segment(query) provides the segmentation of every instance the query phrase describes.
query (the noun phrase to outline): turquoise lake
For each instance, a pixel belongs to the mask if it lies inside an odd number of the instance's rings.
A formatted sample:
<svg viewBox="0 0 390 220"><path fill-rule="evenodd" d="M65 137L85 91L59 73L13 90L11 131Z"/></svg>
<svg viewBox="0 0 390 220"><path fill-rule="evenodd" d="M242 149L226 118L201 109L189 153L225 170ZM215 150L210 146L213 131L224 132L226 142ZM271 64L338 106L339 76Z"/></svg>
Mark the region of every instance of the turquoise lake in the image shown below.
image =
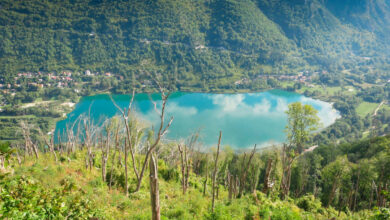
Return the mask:
<svg viewBox="0 0 390 220"><path fill-rule="evenodd" d="M171 116L175 116L173 122L165 138L169 140L183 139L189 136L195 131L200 129L200 141L205 147L217 144L219 130L223 131L222 145L229 145L236 149L250 147L256 144L261 147L284 142L286 138L284 131L287 121L285 112L288 108L288 104L299 101L305 104L310 104L319 111L318 115L321 120L322 128L329 126L341 115L329 103L317 100L295 93L278 90L272 90L267 92L253 93L229 94L191 93L178 92L171 94L167 104L166 115L166 122ZM63 134L67 123L72 124L81 114L87 114L90 108L90 116L96 124L100 123L105 119L120 114L111 101L108 95L96 95L82 98L73 111L67 115L66 119L58 122L56 128L56 134ZM151 127L159 122L159 118L150 99L156 100L157 105L161 107L161 100L159 94L135 94L134 105L137 115ZM131 95L112 95L117 104L123 108L129 105Z"/></svg>

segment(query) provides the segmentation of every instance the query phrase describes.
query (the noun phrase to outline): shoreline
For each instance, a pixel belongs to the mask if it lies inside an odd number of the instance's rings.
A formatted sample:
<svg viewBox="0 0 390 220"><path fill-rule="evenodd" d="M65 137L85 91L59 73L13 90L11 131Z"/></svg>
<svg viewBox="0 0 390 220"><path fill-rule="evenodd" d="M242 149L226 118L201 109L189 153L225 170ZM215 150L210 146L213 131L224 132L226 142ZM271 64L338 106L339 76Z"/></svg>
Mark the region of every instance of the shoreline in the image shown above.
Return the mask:
<svg viewBox="0 0 390 220"><path fill-rule="evenodd" d="M300 95L298 96L308 97L301 93L288 91L278 88L275 89L271 89L260 92L253 91L249 93L243 93L245 92L237 93L216 93L196 92L174 91L178 93L201 94L212 94L216 95L220 94L224 94L228 95L233 94L248 94L248 95L256 93L262 93L272 91L276 91L276 96L280 93L281 95L285 94L283 93L290 94L294 97L294 95ZM278 142L270 140L271 141L261 142L257 143L258 148L263 150L264 149L281 146L282 142L284 141L278 141ZM247 151L253 148L254 143L247 146L248 147L243 147L242 145L238 147L234 147L230 145L234 150L235 151L239 152L240 151ZM98 96L102 95L103 97L98 97L98 99L106 100L105 96L109 94L110 93L104 92L102 93L97 93L93 95L81 97L80 101L85 98L90 97ZM131 96L131 94L112 94L115 95ZM58 120L56 124L58 124L58 121L62 121L66 119L66 117L64 117L59 120ZM213 144L207 144L208 148L213 146ZM325 129L332 125L328 125L327 127L320 130L318 131L320 132L324 129ZM55 128L56 130L58 129L62 129L63 126L58 127L60 128ZM148 93L140 92L142 93L137 93L140 94L146 94ZM335 121L340 118L342 117L336 117ZM87 100L89 103L93 98ZM320 101L325 103L325 101L320 100L316 100ZM286 96L286 98L290 98L291 96ZM123 96L120 100L124 100ZM317 99L314 98L309 98L315 100ZM332 109L337 112L339 112L335 109ZM156 93L150 93L153 94L158 94ZM66 104L67 103L63 103L62 105ZM109 116L107 117L111 117L113 116ZM142 101L144 97L143 96ZM256 103L251 103L254 104Z"/></svg>

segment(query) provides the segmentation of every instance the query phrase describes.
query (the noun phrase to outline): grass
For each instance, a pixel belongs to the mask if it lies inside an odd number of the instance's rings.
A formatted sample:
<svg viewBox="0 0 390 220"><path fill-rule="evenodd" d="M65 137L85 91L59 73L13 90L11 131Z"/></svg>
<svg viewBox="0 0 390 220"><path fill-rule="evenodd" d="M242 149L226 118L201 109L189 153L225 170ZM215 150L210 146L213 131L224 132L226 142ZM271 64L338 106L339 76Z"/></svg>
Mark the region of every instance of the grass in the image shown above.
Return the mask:
<svg viewBox="0 0 390 220"><path fill-rule="evenodd" d="M36 163L34 158L29 158L21 166L15 165L15 176L29 176L38 180L42 186L49 188L59 188L62 180L68 179L75 183L86 192L86 196L92 201L97 209L105 210L110 219L150 219L150 205L148 179L148 174L146 174L140 191L136 193L130 194L130 198L126 198L123 187L117 186L109 190L107 184L102 181L100 168L95 167L90 171L85 169L84 154L80 152L71 156L71 162L55 163L51 154L41 154L41 158ZM191 187L186 195L182 195L180 181L170 180L165 180L160 176L160 199L162 215L169 218L186 219L197 219L202 218L203 214L209 211L211 200L208 195L206 200L202 194L200 177L192 176L190 183L198 186L198 188ZM129 181L130 189L135 183L135 178L129 170L131 180ZM220 196L226 198L228 193L221 189ZM160 170L164 169L165 165L161 164ZM183 209L189 209L186 211L180 211Z"/></svg>
<svg viewBox="0 0 390 220"><path fill-rule="evenodd" d="M372 114L378 106L378 103L363 102L357 107L356 111L359 116L363 118L367 116L368 114Z"/></svg>
<svg viewBox="0 0 390 220"><path fill-rule="evenodd" d="M319 200L309 200L310 203L317 204L315 209L308 211L303 210L291 199L282 201L275 195L268 197L260 192L245 195L241 198L228 201L228 191L220 184L219 196L216 201L215 213L211 213L211 182L209 177L208 187L205 196L203 196L203 177L190 173L190 186L187 193L183 196L181 188L178 167L169 167L163 161L159 161L159 180L161 215L162 219L298 219L327 219L338 216L338 212L332 208L323 208ZM75 186L76 192L73 192L66 197L62 194L58 195L66 200L79 191L81 191L84 198L91 202L93 210L101 210L105 219L151 219L148 176L146 172L140 192L130 193L129 197L126 197L122 186L116 182L113 188L109 189L106 182L102 181L99 155L96 155L96 163L91 171L85 168L85 151L80 151L70 154L69 159L65 154L58 157L68 158L56 163L50 153L41 154L38 161L31 157L27 157L19 166L14 157L10 165L14 171L9 180L25 177L33 178L41 186L46 189L60 190L65 180ZM342 211L338 219L364 219L361 212L348 215ZM173 178L165 179L163 171L168 169L176 173ZM133 188L135 184L135 178L130 168L129 187ZM0 197L0 219L1 215L2 200ZM117 171L123 174L123 166ZM0 189L3 184L0 177Z"/></svg>

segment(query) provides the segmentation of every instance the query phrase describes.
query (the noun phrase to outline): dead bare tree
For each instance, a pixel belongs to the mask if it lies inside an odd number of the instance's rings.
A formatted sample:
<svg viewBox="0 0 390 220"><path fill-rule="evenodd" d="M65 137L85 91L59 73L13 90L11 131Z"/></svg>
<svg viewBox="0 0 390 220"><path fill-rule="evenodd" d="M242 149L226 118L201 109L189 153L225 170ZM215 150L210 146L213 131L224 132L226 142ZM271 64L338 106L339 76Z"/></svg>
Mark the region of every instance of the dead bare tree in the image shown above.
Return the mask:
<svg viewBox="0 0 390 220"><path fill-rule="evenodd" d="M215 202L215 192L216 186L215 188L217 174L218 170L218 160L220 149L220 144L222 135L222 131L220 131L219 136L218 142L216 155L214 163L213 181L212 182L212 212L214 212Z"/></svg>
<svg viewBox="0 0 390 220"><path fill-rule="evenodd" d="M186 183L185 185L186 177L186 170L185 168L187 164L186 161L187 158L186 151L187 150L185 144L183 147L181 143L178 144L178 148L180 155L181 161L181 165L182 181L181 179L183 194L185 194L186 190Z"/></svg>
<svg viewBox="0 0 390 220"><path fill-rule="evenodd" d="M76 149L80 135L80 126L78 126L77 132L75 136L74 131L74 130L76 123L78 123L80 121L80 117L79 117L69 126L67 123L66 128L66 138L67 136L66 148L68 155L71 153L73 153Z"/></svg>
<svg viewBox="0 0 390 220"><path fill-rule="evenodd" d="M38 129L40 135L44 140L45 144L49 147L50 152L54 155L55 161L56 163L58 160L57 155L54 149L54 129L51 133L50 131L50 141L48 141L47 137L43 133L41 130L42 129Z"/></svg>
<svg viewBox="0 0 390 220"><path fill-rule="evenodd" d="M132 160L133 168L137 181L137 186L135 192L139 191L142 181L145 172L147 167L149 158L151 154L155 149L161 139L166 133L173 120L173 116L164 128L165 112L166 105L170 92L166 93L164 88L156 81L161 93L162 101L162 105L161 112L157 111L157 106L155 102L153 102L155 110L159 113L160 117L160 124L158 132L155 141L150 146L147 150L145 156L143 160L142 165L140 172L138 170L137 165L135 159L135 148L137 143L140 139L140 135L142 131L135 126L135 119L132 121L129 119L131 115L132 109L132 105L135 93L135 90L133 90L133 94L128 109L121 109L111 97L112 102L121 113L126 129L126 133L127 143L125 146L125 152L127 152L127 148L129 149ZM125 162L125 166L127 166L126 161Z"/></svg>
<svg viewBox="0 0 390 220"><path fill-rule="evenodd" d="M72 146L71 141L72 143L73 135L73 130L69 128L69 125L66 125L66 131L65 129L66 135L66 139L67 137L65 144L65 149L67 153L68 158L69 156L69 155L72 150L71 151Z"/></svg>
<svg viewBox="0 0 390 220"><path fill-rule="evenodd" d="M259 168L259 163L257 162L255 163L251 163L250 168L249 167L250 172L249 172L251 175L249 179L250 187L250 192L254 195L258 194L256 192L256 191L259 180L260 169Z"/></svg>
<svg viewBox="0 0 390 220"><path fill-rule="evenodd" d="M208 157L208 154L205 155L206 166L206 170L204 183L203 192L203 196L207 195L206 194L207 189L207 185L209 173Z"/></svg>
<svg viewBox="0 0 390 220"><path fill-rule="evenodd" d="M188 143L188 144L181 145L183 144L178 144L178 149L180 154L181 162L182 181L182 186L183 194L185 194L188 187L189 177L189 171L191 164L190 166L189 159L189 153L192 148L195 144L198 138L198 133L194 133L196 134L192 135Z"/></svg>
<svg viewBox="0 0 390 220"><path fill-rule="evenodd" d="M58 140L57 148L59 151L60 155L62 155L61 151L62 147L61 148L62 144L62 141L61 136L59 130L57 133L57 142Z"/></svg>
<svg viewBox="0 0 390 220"><path fill-rule="evenodd" d="M227 178L228 192L228 197L229 201L231 201L233 196L233 187L234 179L233 174L232 176L228 170L227 174Z"/></svg>
<svg viewBox="0 0 390 220"><path fill-rule="evenodd" d="M112 125L108 123L107 124L105 128L106 134L106 138L104 142L102 143L101 147L102 171L102 179L104 183L106 180L106 171L107 163L110 152L111 137L111 133Z"/></svg>
<svg viewBox="0 0 390 220"><path fill-rule="evenodd" d="M234 179L235 179L234 185L233 189L234 188L233 190L234 194L234 198L236 198L238 194L238 190L237 190L240 184L239 179L238 175L237 177L236 175Z"/></svg>
<svg viewBox="0 0 390 220"><path fill-rule="evenodd" d="M111 168L110 173L109 185L109 189L111 189L112 185L113 170L115 165L115 162L116 152L119 151L119 131L120 125L118 124L116 124L115 137L115 144L114 153L113 155Z"/></svg>
<svg viewBox="0 0 390 220"><path fill-rule="evenodd" d="M239 197L241 197L245 188L247 172L249 168L251 161L255 153L256 149L256 145L255 143L253 151L251 153L247 163L246 162L246 166L244 165L246 157L246 153L244 153L243 164L241 172L240 181L239 193Z"/></svg>
<svg viewBox="0 0 390 220"><path fill-rule="evenodd" d="M149 167L150 165L150 176L149 174L150 180L150 190L151 202L152 216L152 220L160 220L160 212L159 193L158 173L158 171L157 160L154 155L154 151L153 153L152 151L150 161Z"/></svg>
<svg viewBox="0 0 390 220"><path fill-rule="evenodd" d="M22 130L22 134L24 139L25 145L25 147L26 151L30 153L30 156L32 151L38 161L39 157L37 146L32 142L31 138L30 134L31 136L30 130L31 126L26 122L22 120L20 122L20 126Z"/></svg>
<svg viewBox="0 0 390 220"><path fill-rule="evenodd" d="M91 171L93 164L93 160L94 156L93 151L93 147L95 143L95 136L97 132L97 129L92 120L91 121L90 112L89 115L85 117L85 115L82 119L84 127L85 133L84 140L84 144L87 149L86 165L87 169L89 166L90 171Z"/></svg>
<svg viewBox="0 0 390 220"><path fill-rule="evenodd" d="M271 186L270 176L272 168L272 162L273 162L272 158L269 158L267 164L266 171L265 175L264 182L263 190L262 190L264 194L268 194L268 192Z"/></svg>
<svg viewBox="0 0 390 220"><path fill-rule="evenodd" d="M159 87L161 95L162 100L162 104L160 116L160 125L153 144L149 147L145 157L143 166L140 175L140 181L142 181L142 176L146 167L146 164L148 160L149 155L151 156L150 167L150 189L152 213L152 220L159 220L160 218L159 192L158 183L158 172L157 160L153 154L161 140L168 130L173 120L173 116L164 128L164 124L166 105L170 92L166 93L164 89L160 85L156 80L156 82ZM154 102L155 109L157 112L156 104ZM139 189L140 182L137 188Z"/></svg>
<svg viewBox="0 0 390 220"><path fill-rule="evenodd" d="M15 149L16 149L15 153L16 153L17 160L19 165L20 166L22 162L20 157L19 150L20 148L18 144L16 144Z"/></svg>
<svg viewBox="0 0 390 220"><path fill-rule="evenodd" d="M139 180L139 176L138 171L135 160L134 150L132 148L132 144L131 139L132 141L131 135L130 122L129 120L132 109L132 105L134 100L135 93L135 89L133 89L132 96L129 104L127 109L125 108L123 109L117 105L115 101L110 94L110 98L115 107L120 111L126 130L126 136L124 148L124 160L125 158L124 164L125 168L126 184L126 196L128 196L128 192L127 169L128 171L127 164L128 148L130 148L130 152L132 160L133 169L136 176L137 180Z"/></svg>

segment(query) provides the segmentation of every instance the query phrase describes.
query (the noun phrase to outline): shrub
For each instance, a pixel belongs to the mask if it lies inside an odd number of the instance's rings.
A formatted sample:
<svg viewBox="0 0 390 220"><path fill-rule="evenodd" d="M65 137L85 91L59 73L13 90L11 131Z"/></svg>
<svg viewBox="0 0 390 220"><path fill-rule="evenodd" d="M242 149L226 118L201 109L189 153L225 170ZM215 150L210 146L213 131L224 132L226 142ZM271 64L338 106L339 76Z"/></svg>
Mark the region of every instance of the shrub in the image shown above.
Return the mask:
<svg viewBox="0 0 390 220"><path fill-rule="evenodd" d="M160 168L159 173L161 176L165 181L171 181L169 180L179 181L179 171L178 173L177 169L171 168L163 168L165 169L161 169Z"/></svg>
<svg viewBox="0 0 390 220"><path fill-rule="evenodd" d="M291 207L278 207L272 211L271 219L274 220L296 220L301 219L301 218L298 212L293 210Z"/></svg>
<svg viewBox="0 0 390 220"><path fill-rule="evenodd" d="M66 218L73 219L86 219L94 217L105 218L103 211L96 208L89 199L88 200L82 190L76 187L73 181L69 179L65 179L61 181L61 188L55 189L45 188L34 179L24 176L19 177L0 179L0 188L3 188L0 192L0 209L1 217L7 219L62 219Z"/></svg>
<svg viewBox="0 0 390 220"><path fill-rule="evenodd" d="M321 208L321 202L312 195L307 195L302 197L297 200L297 206L302 209L309 212L318 212Z"/></svg>
<svg viewBox="0 0 390 220"><path fill-rule="evenodd" d="M390 219L390 208L380 208L380 210L379 208L371 219L376 220L381 220Z"/></svg>

